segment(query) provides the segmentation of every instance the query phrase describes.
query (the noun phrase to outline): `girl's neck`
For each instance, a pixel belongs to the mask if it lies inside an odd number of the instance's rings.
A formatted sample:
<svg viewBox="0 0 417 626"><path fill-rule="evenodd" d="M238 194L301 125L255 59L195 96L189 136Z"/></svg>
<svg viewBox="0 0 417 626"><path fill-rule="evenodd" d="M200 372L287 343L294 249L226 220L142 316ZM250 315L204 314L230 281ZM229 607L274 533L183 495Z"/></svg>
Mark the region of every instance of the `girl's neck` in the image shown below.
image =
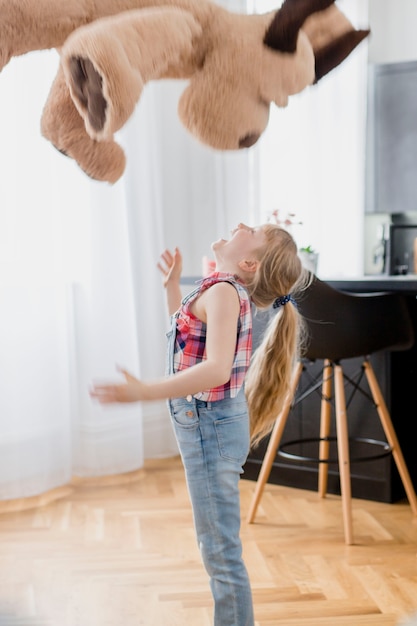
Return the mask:
<svg viewBox="0 0 417 626"><path fill-rule="evenodd" d="M227 274L238 275L238 268L235 266L227 265L220 263L216 263L216 266L214 271Z"/></svg>
<svg viewBox="0 0 417 626"><path fill-rule="evenodd" d="M238 264L228 263L224 262L221 258L221 260L216 259L216 265L214 271L220 273L233 275L241 284L246 285L246 280L245 271L241 270Z"/></svg>

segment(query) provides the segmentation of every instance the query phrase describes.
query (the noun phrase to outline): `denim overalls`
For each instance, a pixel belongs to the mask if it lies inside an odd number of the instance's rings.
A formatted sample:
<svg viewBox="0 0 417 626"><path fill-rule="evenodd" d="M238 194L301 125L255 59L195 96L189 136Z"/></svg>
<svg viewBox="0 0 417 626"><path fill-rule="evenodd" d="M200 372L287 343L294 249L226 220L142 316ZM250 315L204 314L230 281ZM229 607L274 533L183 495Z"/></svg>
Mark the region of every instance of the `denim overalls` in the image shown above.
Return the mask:
<svg viewBox="0 0 417 626"><path fill-rule="evenodd" d="M184 468L193 511L196 534L204 565L210 577L210 584L214 602L214 626L254 626L251 590L248 575L242 557L242 547L240 537L240 505L239 482L249 449L249 419L243 387L236 397L212 402L197 400L191 396L169 400L168 405ZM171 329L168 334L167 361L167 373L172 374L176 327L176 320L173 315Z"/></svg>

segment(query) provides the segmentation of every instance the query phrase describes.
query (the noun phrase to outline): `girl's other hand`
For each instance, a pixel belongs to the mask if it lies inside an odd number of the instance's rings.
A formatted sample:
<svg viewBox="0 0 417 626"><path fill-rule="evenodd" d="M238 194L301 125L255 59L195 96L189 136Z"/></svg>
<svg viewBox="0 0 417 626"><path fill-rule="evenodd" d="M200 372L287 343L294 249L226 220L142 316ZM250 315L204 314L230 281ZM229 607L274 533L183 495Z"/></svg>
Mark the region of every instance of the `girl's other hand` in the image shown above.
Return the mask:
<svg viewBox="0 0 417 626"><path fill-rule="evenodd" d="M125 383L115 384L117 383L99 384L94 384L90 389L90 394L91 398L96 400L102 404L125 403L135 402L147 399L147 386L124 369L119 368L119 370L125 379Z"/></svg>

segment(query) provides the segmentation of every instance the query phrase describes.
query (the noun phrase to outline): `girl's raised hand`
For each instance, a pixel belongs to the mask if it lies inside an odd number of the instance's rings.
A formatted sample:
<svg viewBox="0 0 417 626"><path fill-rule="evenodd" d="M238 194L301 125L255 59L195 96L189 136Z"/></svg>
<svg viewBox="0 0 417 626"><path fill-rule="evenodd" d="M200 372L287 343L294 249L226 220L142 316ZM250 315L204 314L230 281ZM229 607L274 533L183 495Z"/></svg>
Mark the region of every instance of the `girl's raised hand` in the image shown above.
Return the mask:
<svg viewBox="0 0 417 626"><path fill-rule="evenodd" d="M176 247L173 253L166 249L160 256L160 260L157 264L158 269L160 270L163 276L163 284L165 288L169 282L175 282L179 283L182 271L182 257L181 253L177 247Z"/></svg>

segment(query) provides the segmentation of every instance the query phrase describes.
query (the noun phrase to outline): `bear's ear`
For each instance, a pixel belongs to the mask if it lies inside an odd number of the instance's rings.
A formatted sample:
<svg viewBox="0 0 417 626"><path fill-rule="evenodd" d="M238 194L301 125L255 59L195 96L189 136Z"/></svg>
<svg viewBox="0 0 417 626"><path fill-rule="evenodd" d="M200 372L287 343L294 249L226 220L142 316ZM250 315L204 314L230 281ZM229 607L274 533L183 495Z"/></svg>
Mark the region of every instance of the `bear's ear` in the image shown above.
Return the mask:
<svg viewBox="0 0 417 626"><path fill-rule="evenodd" d="M282 6L275 14L271 23L266 32L264 39L264 44L268 47L280 52L295 53L296 49L299 30L309 16L316 12L324 10L334 4L335 0L284 0Z"/></svg>
<svg viewBox="0 0 417 626"><path fill-rule="evenodd" d="M345 33L330 43L320 50L315 51L315 83L337 66L349 55L358 44L370 34L370 30L352 30Z"/></svg>

